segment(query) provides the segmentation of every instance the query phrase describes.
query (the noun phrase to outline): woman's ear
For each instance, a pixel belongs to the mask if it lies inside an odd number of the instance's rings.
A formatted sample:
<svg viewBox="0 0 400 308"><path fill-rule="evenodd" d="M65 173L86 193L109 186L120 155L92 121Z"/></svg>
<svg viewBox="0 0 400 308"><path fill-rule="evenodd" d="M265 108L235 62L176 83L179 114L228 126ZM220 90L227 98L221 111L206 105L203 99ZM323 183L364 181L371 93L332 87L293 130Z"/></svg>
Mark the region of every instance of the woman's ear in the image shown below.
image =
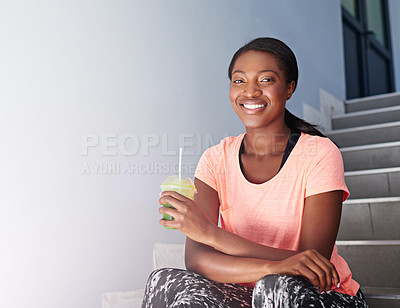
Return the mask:
<svg viewBox="0 0 400 308"><path fill-rule="evenodd" d="M294 91L296 85L295 81L292 81L288 84L287 89L287 99L288 101L291 97Z"/></svg>

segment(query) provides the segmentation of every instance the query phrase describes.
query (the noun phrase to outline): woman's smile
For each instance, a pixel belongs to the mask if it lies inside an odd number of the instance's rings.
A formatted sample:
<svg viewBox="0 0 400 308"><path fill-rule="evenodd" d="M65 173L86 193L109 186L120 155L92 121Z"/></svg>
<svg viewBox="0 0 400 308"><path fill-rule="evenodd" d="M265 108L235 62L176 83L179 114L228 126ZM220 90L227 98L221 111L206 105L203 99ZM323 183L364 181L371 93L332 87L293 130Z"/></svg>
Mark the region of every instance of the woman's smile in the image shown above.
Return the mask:
<svg viewBox="0 0 400 308"><path fill-rule="evenodd" d="M266 109L268 104L263 102L250 100L246 100L244 101L239 103L239 104L242 108L244 112L250 115L256 114L261 112L265 110Z"/></svg>

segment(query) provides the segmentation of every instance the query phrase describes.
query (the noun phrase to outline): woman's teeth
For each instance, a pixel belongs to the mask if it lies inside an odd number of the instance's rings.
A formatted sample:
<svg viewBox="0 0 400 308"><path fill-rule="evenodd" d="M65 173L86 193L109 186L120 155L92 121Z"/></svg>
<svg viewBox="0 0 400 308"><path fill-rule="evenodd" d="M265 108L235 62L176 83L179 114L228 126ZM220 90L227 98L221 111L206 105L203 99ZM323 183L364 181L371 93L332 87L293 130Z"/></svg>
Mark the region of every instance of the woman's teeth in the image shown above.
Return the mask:
<svg viewBox="0 0 400 308"><path fill-rule="evenodd" d="M263 104L251 105L243 104L244 107L248 109L255 109L264 107L267 106Z"/></svg>

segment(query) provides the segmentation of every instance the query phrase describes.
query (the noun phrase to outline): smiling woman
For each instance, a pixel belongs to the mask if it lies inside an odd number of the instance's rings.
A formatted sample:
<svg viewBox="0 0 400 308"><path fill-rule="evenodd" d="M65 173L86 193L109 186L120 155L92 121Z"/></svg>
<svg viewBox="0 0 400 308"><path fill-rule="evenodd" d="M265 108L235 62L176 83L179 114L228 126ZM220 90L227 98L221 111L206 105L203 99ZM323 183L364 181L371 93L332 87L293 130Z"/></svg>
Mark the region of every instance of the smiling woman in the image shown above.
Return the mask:
<svg viewBox="0 0 400 308"><path fill-rule="evenodd" d="M269 125L274 126L278 125L279 119L284 116L286 100L290 98L294 90L295 82L293 81L288 84L283 72L279 67L273 55L264 52L256 51L247 51L238 58L235 64L235 69L232 73L230 92L230 98L233 108L241 120L247 128L260 127ZM282 127L275 127L280 131ZM260 68L260 63L264 64Z"/></svg>
<svg viewBox="0 0 400 308"><path fill-rule="evenodd" d="M286 102L292 95L297 86L298 71L296 59L292 51L281 41L271 38L259 38L245 45L236 52L229 67L230 89L229 94L233 109L246 127L246 132L238 136L225 138L221 143L208 149L201 157L195 173L195 184L198 192L193 201L175 192L162 192L159 204L171 204L174 208L161 207L158 212L174 216L172 221L160 220L163 226L175 228L187 236L185 258L187 270L163 269L153 272L148 280L142 307L363 307L367 307L358 283L352 279L351 272L347 264L337 253L335 242L340 220L342 202L350 195L345 184L342 158L338 148L312 125L294 116L285 108ZM221 229L217 224L221 217Z"/></svg>

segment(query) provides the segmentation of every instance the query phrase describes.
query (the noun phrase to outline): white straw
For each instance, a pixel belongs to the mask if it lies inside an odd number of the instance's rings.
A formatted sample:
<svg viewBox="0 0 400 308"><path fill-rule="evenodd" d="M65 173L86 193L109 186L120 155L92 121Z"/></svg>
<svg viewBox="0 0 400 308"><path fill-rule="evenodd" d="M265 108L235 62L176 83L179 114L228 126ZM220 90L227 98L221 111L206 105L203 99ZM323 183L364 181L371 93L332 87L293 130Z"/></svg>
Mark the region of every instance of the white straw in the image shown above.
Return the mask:
<svg viewBox="0 0 400 308"><path fill-rule="evenodd" d="M180 148L179 155L179 181L181 178L181 173L182 157L182 148Z"/></svg>

